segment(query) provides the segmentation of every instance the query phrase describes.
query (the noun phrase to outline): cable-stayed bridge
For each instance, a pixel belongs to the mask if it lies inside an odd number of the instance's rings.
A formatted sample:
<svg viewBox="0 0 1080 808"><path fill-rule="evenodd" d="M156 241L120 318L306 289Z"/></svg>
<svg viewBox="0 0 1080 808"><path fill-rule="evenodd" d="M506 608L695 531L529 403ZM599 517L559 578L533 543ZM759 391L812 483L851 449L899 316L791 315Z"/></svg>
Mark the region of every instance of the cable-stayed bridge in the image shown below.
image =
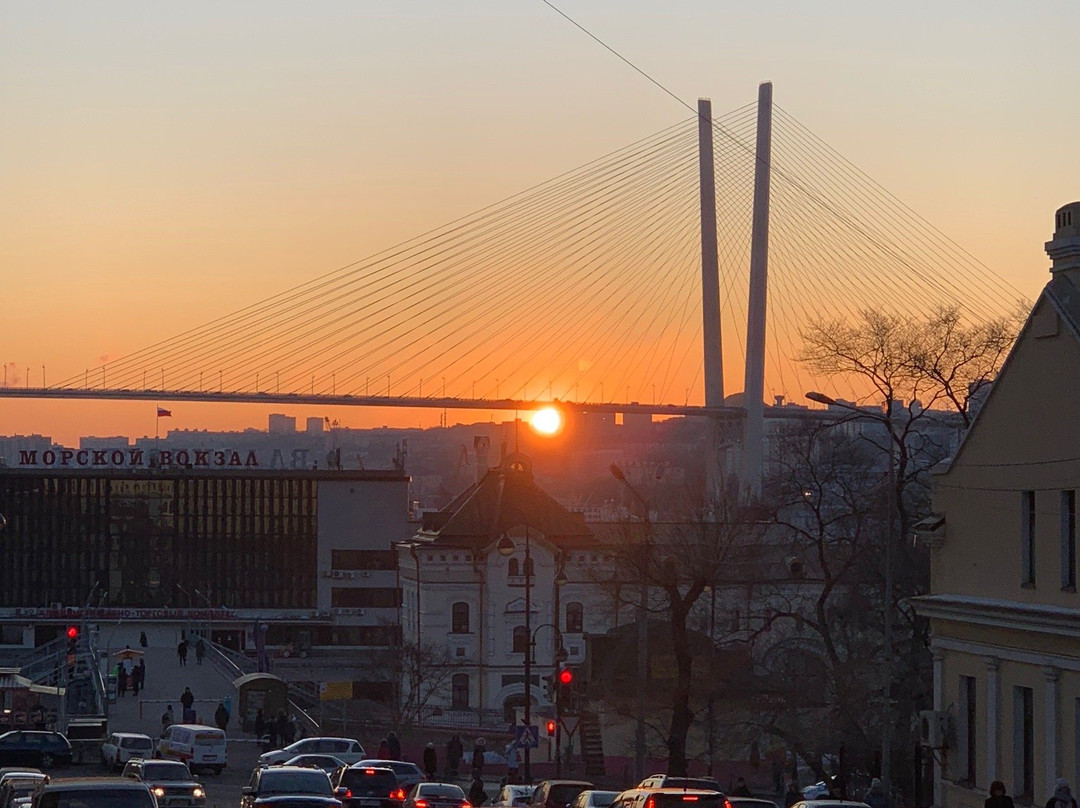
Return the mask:
<svg viewBox="0 0 1080 808"><path fill-rule="evenodd" d="M553 401L577 411L646 412L674 415L743 414L742 400L725 398L725 392L747 390L747 441L759 440L764 398L822 389L837 397L858 398L862 390L841 389L836 379L815 379L800 360L802 327L811 320L852 321L868 309L913 316L956 303L971 322L1001 316L1023 295L855 168L772 100L771 85L764 84L757 101L713 119L709 102L700 102L697 115L470 215L110 362L43 388L0 387L0 397L136 399L525 410Z"/></svg>

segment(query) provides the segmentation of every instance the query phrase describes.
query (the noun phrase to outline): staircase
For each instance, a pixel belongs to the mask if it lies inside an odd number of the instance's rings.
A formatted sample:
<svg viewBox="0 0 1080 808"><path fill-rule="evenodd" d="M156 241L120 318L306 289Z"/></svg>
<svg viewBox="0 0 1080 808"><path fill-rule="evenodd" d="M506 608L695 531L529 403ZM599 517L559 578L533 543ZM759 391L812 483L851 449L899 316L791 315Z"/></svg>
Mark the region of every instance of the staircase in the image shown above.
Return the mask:
<svg viewBox="0 0 1080 808"><path fill-rule="evenodd" d="M581 750L581 755L584 762L586 775L590 777L603 777L605 773L602 733L598 715L594 712L586 711L581 714L579 721L579 727Z"/></svg>

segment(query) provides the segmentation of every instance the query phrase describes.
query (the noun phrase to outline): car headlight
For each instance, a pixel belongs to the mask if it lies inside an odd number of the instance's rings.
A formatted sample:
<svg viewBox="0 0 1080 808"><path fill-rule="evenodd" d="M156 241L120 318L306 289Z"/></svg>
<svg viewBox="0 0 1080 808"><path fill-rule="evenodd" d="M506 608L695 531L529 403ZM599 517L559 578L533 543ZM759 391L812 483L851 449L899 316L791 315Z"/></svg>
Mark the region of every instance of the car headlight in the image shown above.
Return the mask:
<svg viewBox="0 0 1080 808"><path fill-rule="evenodd" d="M205 798L205 792L202 787L196 786L193 790L192 794L194 798L200 799Z"/></svg>
<svg viewBox="0 0 1080 808"><path fill-rule="evenodd" d="M164 797L165 793L165 789L160 786L152 788L152 792L155 796L160 798Z"/></svg>

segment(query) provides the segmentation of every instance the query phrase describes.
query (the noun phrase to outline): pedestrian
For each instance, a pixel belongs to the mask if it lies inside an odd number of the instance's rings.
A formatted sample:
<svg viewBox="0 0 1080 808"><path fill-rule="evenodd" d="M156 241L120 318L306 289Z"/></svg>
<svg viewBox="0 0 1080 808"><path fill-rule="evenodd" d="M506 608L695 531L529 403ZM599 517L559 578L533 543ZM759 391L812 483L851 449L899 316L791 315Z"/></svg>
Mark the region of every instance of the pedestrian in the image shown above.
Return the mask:
<svg viewBox="0 0 1080 808"><path fill-rule="evenodd" d="M161 717L161 723L162 735L166 729L174 723L174 715L172 707L170 703Z"/></svg>
<svg viewBox="0 0 1080 808"><path fill-rule="evenodd" d="M797 782L791 779L788 783L787 789L784 795L784 808L790 808L793 804L802 800L802 796L799 790Z"/></svg>
<svg viewBox="0 0 1080 808"><path fill-rule="evenodd" d="M118 670L118 679L117 684L118 690L118 694L121 698L126 694L128 686L128 676L123 666L121 665Z"/></svg>
<svg viewBox="0 0 1080 808"><path fill-rule="evenodd" d="M256 714L254 720L254 732L257 739L261 742L266 732L266 720L262 708L257 708Z"/></svg>
<svg viewBox="0 0 1080 808"><path fill-rule="evenodd" d="M389 755L390 755L388 738L384 738L380 740L377 756L379 760L389 760Z"/></svg>
<svg viewBox="0 0 1080 808"><path fill-rule="evenodd" d="M194 723L193 710L194 697L190 687L185 687L180 699L183 710L183 719L185 723Z"/></svg>
<svg viewBox="0 0 1080 808"><path fill-rule="evenodd" d="M468 793L468 801L475 808L484 804L487 799L487 795L484 789L484 784L482 779L480 773L474 770L472 783Z"/></svg>
<svg viewBox="0 0 1080 808"><path fill-rule="evenodd" d="M990 796L984 801L984 808L1014 808L1013 798L1007 795L1005 784L1001 781L993 781L990 786L989 791Z"/></svg>
<svg viewBox="0 0 1080 808"><path fill-rule="evenodd" d="M447 743L446 752L447 757L446 760L448 776L453 779L458 778L460 763L463 752L463 746L458 734L453 734Z"/></svg>
<svg viewBox="0 0 1080 808"><path fill-rule="evenodd" d="M728 793L729 796L748 797L752 797L751 793L744 777L740 776L736 779L735 787Z"/></svg>
<svg viewBox="0 0 1080 808"><path fill-rule="evenodd" d="M144 648L148 647L148 640L145 631L140 631L140 647Z"/></svg>
<svg viewBox="0 0 1080 808"><path fill-rule="evenodd" d="M433 742L428 742L423 753L423 764L428 780L433 781L436 779L438 769L437 762L437 753Z"/></svg>
<svg viewBox="0 0 1080 808"><path fill-rule="evenodd" d="M389 760L401 760L401 744L395 732L392 731L387 734L387 739L389 750Z"/></svg>
<svg viewBox="0 0 1080 808"><path fill-rule="evenodd" d="M1069 784L1065 778L1060 778L1056 780L1054 793L1046 803L1046 808L1077 808L1077 801L1073 796Z"/></svg>
<svg viewBox="0 0 1080 808"><path fill-rule="evenodd" d="M188 643L186 639L182 639L178 644L177 651L180 667L186 666L188 650Z"/></svg>
<svg viewBox="0 0 1080 808"><path fill-rule="evenodd" d="M888 796L885 791L884 786L880 778L873 778L870 786L864 798L864 802L871 808L889 808L889 801Z"/></svg>
<svg viewBox="0 0 1080 808"><path fill-rule="evenodd" d="M281 732L282 738L282 743L283 747L287 747L293 743L296 737L296 733L297 725L295 716L289 716L284 719Z"/></svg>
<svg viewBox="0 0 1080 808"><path fill-rule="evenodd" d="M219 703L214 715L216 725L223 731L225 731L229 720L229 714L223 703Z"/></svg>
<svg viewBox="0 0 1080 808"><path fill-rule="evenodd" d="M140 657L139 663L137 667L139 677L140 687L145 689L145 685L146 669L145 660Z"/></svg>
<svg viewBox="0 0 1080 808"><path fill-rule="evenodd" d="M195 647L195 653L197 665L202 665L206 652L206 645L203 638L199 637L196 642Z"/></svg>
<svg viewBox="0 0 1080 808"><path fill-rule="evenodd" d="M267 722L267 726L266 728L268 741L267 742L268 750L276 749L278 746L278 739L277 722L272 718Z"/></svg>
<svg viewBox="0 0 1080 808"><path fill-rule="evenodd" d="M139 670L136 666L132 671L129 677L133 696L138 696L139 691L141 684L139 674Z"/></svg>
<svg viewBox="0 0 1080 808"><path fill-rule="evenodd" d="M478 738L475 743L471 761L474 777L482 777L483 773L485 759L486 743L484 738Z"/></svg>

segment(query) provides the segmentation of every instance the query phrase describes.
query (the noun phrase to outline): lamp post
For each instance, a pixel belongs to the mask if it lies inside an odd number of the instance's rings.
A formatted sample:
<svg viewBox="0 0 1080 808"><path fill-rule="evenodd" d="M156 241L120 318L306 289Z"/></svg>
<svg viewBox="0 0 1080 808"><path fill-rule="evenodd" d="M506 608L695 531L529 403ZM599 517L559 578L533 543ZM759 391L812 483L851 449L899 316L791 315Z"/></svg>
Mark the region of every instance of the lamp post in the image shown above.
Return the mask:
<svg viewBox="0 0 1080 808"><path fill-rule="evenodd" d="M524 692L525 696L523 722L526 727L530 727L532 722L531 707L532 693L531 647L531 609L532 565L529 528L526 522L524 538L525 623L526 646L524 656ZM516 548L512 539L504 533L496 546L501 556L507 557L513 554ZM523 751L523 778L526 783L531 782L531 750L527 745Z"/></svg>
<svg viewBox="0 0 1080 808"><path fill-rule="evenodd" d="M563 645L561 631L556 623L543 623L534 629L530 637L529 648L530 655L534 652L536 635L542 628L549 627L553 629L554 640L556 647L553 657L553 672L552 683L555 708L555 778L562 777L561 734L562 704L558 697L559 685L557 678L559 666L568 659L568 653ZM554 582L556 589L566 582L565 574L560 570L557 574ZM558 621L558 611L555 620Z"/></svg>
<svg viewBox="0 0 1080 808"><path fill-rule="evenodd" d="M646 528L643 557L640 571L640 589L637 610L638 623L635 702L636 706L634 778L639 781L645 777L646 744L645 710L648 667L648 596L649 592L648 569L652 554L652 527L648 503L627 479L621 468L616 464L612 463L609 468L611 474L630 491L641 507Z"/></svg>
<svg viewBox="0 0 1080 808"><path fill-rule="evenodd" d="M881 779L887 794L891 792L892 713L890 696L893 662L893 620L894 558L896 539L896 477L893 452L894 435L891 418L871 412L840 402L820 392L806 392L806 398L814 402L845 409L857 415L881 422L889 432L889 440L887 461L888 503L888 527L884 557L884 572L883 647L881 676L882 680L881 759ZM891 413L892 400L884 402Z"/></svg>
<svg viewBox="0 0 1080 808"><path fill-rule="evenodd" d="M708 741L708 753L707 774L711 777L713 772L715 753L714 691L716 678L713 670L715 661L715 620L716 602L715 583L708 585L710 596L709 629L710 664L709 673L709 695L707 705Z"/></svg>

